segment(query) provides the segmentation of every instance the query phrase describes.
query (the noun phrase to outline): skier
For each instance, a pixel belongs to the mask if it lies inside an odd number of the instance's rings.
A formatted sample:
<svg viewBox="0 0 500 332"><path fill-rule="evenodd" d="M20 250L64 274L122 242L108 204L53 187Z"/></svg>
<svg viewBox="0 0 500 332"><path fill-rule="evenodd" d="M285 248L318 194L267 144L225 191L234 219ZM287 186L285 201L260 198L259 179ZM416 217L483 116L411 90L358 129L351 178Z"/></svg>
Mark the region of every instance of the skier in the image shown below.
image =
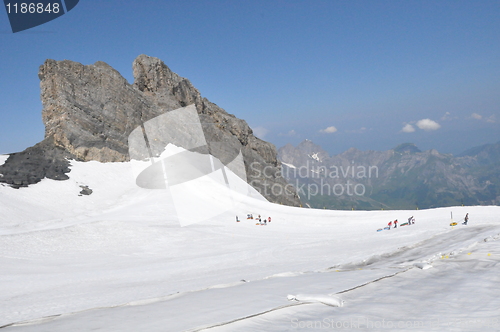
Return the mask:
<svg viewBox="0 0 500 332"><path fill-rule="evenodd" d="M409 219L408 217L408 225L411 225L412 223L413 216L412 215Z"/></svg>
<svg viewBox="0 0 500 332"><path fill-rule="evenodd" d="M392 225L392 221L391 220L388 224L389 230L390 230Z"/></svg>
<svg viewBox="0 0 500 332"><path fill-rule="evenodd" d="M271 217L268 217L268 221L270 224L271 220Z"/></svg>
<svg viewBox="0 0 500 332"><path fill-rule="evenodd" d="M263 218L264 224L265 226L267 223L267 219L265 217Z"/></svg>
<svg viewBox="0 0 500 332"><path fill-rule="evenodd" d="M236 216L236 222L240 222L240 219L239 221L238 216Z"/></svg>
<svg viewBox="0 0 500 332"><path fill-rule="evenodd" d="M394 222L394 228L397 228L398 219L397 221L397 218Z"/></svg>
<svg viewBox="0 0 500 332"><path fill-rule="evenodd" d="M467 225L467 223L469 219L468 213L467 213L464 219L464 221L463 225Z"/></svg>

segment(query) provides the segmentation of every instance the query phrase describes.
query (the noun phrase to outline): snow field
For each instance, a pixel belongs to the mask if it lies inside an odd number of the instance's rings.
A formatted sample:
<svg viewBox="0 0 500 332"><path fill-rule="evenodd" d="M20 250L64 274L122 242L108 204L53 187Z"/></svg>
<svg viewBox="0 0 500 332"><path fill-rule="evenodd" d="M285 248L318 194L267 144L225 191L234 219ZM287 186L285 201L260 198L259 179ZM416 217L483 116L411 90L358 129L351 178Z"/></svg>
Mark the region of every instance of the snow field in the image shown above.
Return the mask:
<svg viewBox="0 0 500 332"><path fill-rule="evenodd" d="M242 199L239 207L204 222L181 228L175 215L175 206L166 191L136 188L128 163L101 164L72 162L71 180L59 182L45 179L37 185L17 190L0 185L0 326L15 324L5 330L62 331L74 330L133 331L139 329L155 331L193 331L211 327L210 331L287 331L304 330L299 323L333 317L338 321L362 317L376 321L431 321L441 317L441 330L453 329L459 321L469 318L491 319L497 311L500 292L496 288L500 254L498 236L500 232L499 207L457 207L415 211L333 211L286 207L249 198ZM342 307L288 300L286 295L302 295L320 299L337 298L346 302ZM375 231L395 219L404 222L413 214L417 224L379 232ZM451 210L456 219L470 213L469 225L449 227ZM254 220L246 220L247 213L273 219L267 226L256 226ZM94 192L89 196L78 196L80 185L88 185ZM217 199L217 189L213 190L212 201ZM197 203L185 202L196 208ZM429 325L421 331L435 328ZM235 222L236 214L242 222Z"/></svg>

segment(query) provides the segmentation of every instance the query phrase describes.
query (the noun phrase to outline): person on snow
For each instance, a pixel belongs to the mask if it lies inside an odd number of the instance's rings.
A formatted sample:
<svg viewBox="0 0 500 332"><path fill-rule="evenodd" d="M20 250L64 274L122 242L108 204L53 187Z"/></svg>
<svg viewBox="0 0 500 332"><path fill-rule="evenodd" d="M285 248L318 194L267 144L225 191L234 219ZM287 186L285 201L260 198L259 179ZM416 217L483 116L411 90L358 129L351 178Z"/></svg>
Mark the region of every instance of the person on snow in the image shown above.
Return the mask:
<svg viewBox="0 0 500 332"><path fill-rule="evenodd" d="M397 221L397 218L394 222L394 228L397 228L398 219Z"/></svg>
<svg viewBox="0 0 500 332"><path fill-rule="evenodd" d="M264 224L265 226L267 223L267 219L265 217L263 218Z"/></svg>
<svg viewBox="0 0 500 332"><path fill-rule="evenodd" d="M412 223L413 217L412 215L409 219L408 217L408 225L411 225Z"/></svg>
<svg viewBox="0 0 500 332"><path fill-rule="evenodd" d="M270 224L271 220L271 217L268 217L268 221Z"/></svg>
<svg viewBox="0 0 500 332"><path fill-rule="evenodd" d="M236 216L236 222L240 222L240 219L239 221L238 216Z"/></svg>
<svg viewBox="0 0 500 332"><path fill-rule="evenodd" d="M391 220L388 224L389 230L390 230L392 225L392 221Z"/></svg>
<svg viewBox="0 0 500 332"><path fill-rule="evenodd" d="M467 213L464 219L464 221L463 225L467 225L467 223L469 219L468 213Z"/></svg>

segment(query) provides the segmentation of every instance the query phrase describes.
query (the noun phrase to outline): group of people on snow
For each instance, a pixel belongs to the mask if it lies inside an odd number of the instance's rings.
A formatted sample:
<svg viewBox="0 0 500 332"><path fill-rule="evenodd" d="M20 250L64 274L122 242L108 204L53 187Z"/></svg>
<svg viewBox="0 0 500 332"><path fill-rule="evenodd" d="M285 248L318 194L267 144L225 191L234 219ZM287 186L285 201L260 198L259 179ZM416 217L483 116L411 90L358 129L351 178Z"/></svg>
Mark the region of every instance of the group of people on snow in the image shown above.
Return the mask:
<svg viewBox="0 0 500 332"><path fill-rule="evenodd" d="M259 216L254 219L258 222L257 224L264 225L266 225L271 222L271 217L266 218L262 218L261 215L257 215ZM247 214L247 220L254 220L253 214ZM236 222L240 222L240 221L237 215L236 218Z"/></svg>
<svg viewBox="0 0 500 332"><path fill-rule="evenodd" d="M398 224L398 220L397 219L393 221L390 221L388 224L388 229L392 229L391 228L393 224L395 226L392 228L397 228ZM401 226L404 225L410 225L415 224L415 219L412 215L410 218L409 216L407 223L402 224Z"/></svg>
<svg viewBox="0 0 500 332"><path fill-rule="evenodd" d="M389 222L387 227L384 229L386 229L390 230L393 225L395 226L392 228L397 228L398 224L398 220L397 219L393 221L391 221ZM401 226L406 225L414 225L415 223L415 219L412 215L410 218L409 216L407 223L402 224ZM467 225L469 219L469 215L467 212L466 215L465 214L463 225ZM455 225L456 225L456 223L452 224Z"/></svg>

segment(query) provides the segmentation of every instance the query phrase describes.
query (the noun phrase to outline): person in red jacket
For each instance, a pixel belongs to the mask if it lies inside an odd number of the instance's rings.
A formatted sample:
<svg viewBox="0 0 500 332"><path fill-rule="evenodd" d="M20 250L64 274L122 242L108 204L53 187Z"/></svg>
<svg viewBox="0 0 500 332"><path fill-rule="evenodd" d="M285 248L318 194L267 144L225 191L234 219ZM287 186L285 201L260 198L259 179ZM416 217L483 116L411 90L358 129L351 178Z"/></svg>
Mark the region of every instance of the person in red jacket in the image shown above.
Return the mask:
<svg viewBox="0 0 500 332"><path fill-rule="evenodd" d="M397 221L397 218L394 222L394 228L397 228L398 219Z"/></svg>
<svg viewBox="0 0 500 332"><path fill-rule="evenodd" d="M388 224L389 230L390 230L392 225L392 221L391 220Z"/></svg>

